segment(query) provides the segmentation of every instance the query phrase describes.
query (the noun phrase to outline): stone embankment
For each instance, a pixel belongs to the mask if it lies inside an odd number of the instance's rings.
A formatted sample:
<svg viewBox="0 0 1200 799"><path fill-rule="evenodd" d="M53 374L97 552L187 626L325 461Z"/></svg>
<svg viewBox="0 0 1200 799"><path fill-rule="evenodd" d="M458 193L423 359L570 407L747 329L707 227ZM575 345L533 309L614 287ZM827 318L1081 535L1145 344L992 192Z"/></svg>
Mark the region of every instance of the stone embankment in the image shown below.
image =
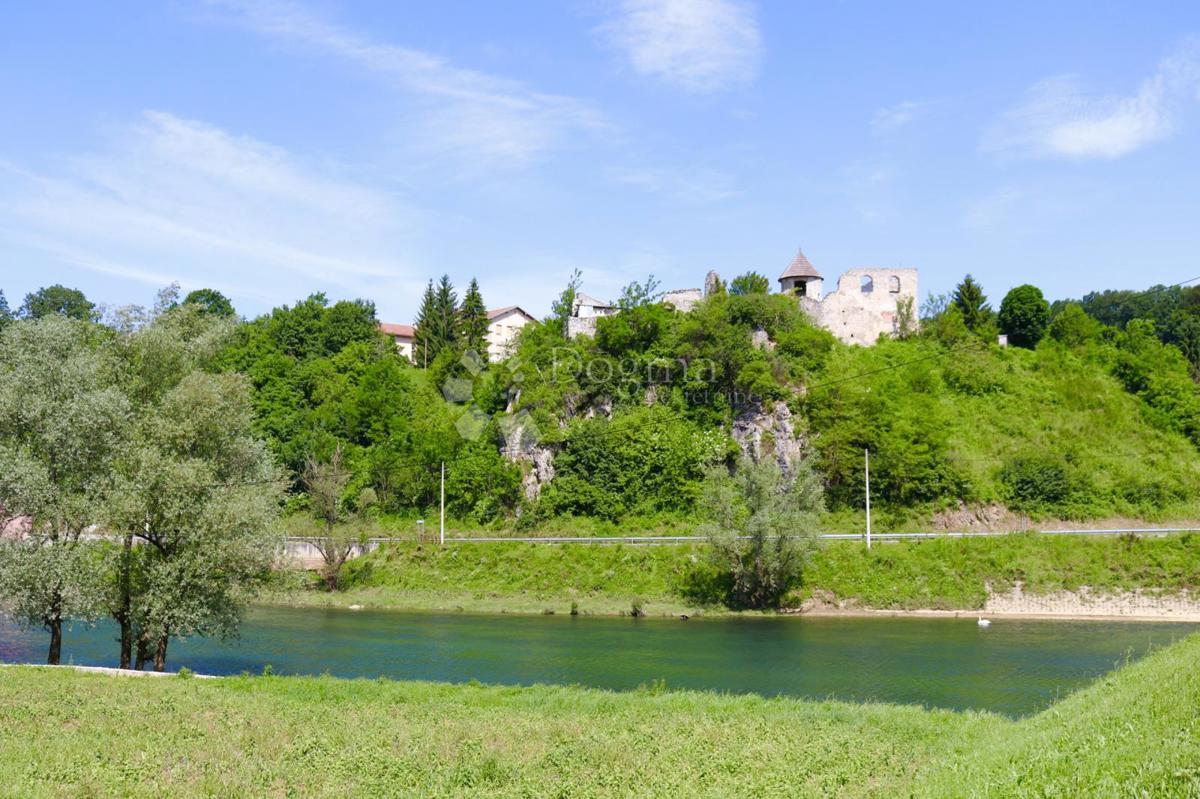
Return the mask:
<svg viewBox="0 0 1200 799"><path fill-rule="evenodd" d="M1156 619L1186 621L1200 621L1200 597L1185 592L1168 594L1140 589L1112 594L1096 592L1085 586L1076 591L1061 591L1043 594L1025 593L1018 583L1007 593L990 592L982 612L986 614L1007 615L1060 616L1082 618L1090 617Z"/></svg>

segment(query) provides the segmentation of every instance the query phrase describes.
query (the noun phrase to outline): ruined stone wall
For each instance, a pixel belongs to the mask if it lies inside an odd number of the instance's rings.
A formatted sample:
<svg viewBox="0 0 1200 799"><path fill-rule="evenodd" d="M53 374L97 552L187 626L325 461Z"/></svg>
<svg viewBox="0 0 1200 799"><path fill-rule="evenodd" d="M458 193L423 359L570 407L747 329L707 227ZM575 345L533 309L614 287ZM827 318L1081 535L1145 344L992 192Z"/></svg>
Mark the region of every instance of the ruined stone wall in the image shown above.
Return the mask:
<svg viewBox="0 0 1200 799"><path fill-rule="evenodd" d="M581 335L590 336L595 336L597 316L589 316L585 317L575 316L567 318L567 338L574 338Z"/></svg>
<svg viewBox="0 0 1200 799"><path fill-rule="evenodd" d="M873 345L881 334L894 335L898 330L897 304L906 298L912 299L915 315L918 292L917 269L860 268L847 271L839 278L836 291L826 294L820 301L809 298L800 298L801 304L817 324L828 330L846 344ZM864 291L864 285L870 285L870 291Z"/></svg>
<svg viewBox="0 0 1200 799"><path fill-rule="evenodd" d="M662 298L662 302L670 305L680 312L686 313L691 311L698 303L702 301L704 296L701 290L695 288L693 289L682 289L665 292Z"/></svg>

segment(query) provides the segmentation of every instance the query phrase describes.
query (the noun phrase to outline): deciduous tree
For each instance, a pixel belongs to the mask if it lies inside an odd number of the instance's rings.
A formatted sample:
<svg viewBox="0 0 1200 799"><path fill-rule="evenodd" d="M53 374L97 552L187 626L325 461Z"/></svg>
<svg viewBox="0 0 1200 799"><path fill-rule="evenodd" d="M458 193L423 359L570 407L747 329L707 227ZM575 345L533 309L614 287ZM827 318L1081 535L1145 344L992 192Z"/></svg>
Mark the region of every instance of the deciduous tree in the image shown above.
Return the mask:
<svg viewBox="0 0 1200 799"><path fill-rule="evenodd" d="M1044 335L1050 322L1050 311L1048 302L1044 299L1041 290L1034 286L1027 284L1011 289L1002 302L998 318L1000 331L1008 336L1009 344L1029 348L1034 348Z"/></svg>
<svg viewBox="0 0 1200 799"><path fill-rule="evenodd" d="M84 533L102 519L105 503L112 494L112 465L127 437L130 411L128 401L115 386L116 365L101 347L102 334L92 324L56 315L9 324L0 337L0 505L6 515L27 519L28 533L22 540L8 543L0 561L0 595L18 621L45 627L50 634L48 663L60 662L63 621L94 618L100 611L98 574Z"/></svg>
<svg viewBox="0 0 1200 799"><path fill-rule="evenodd" d="M56 284L26 295L20 313L23 318L39 319L45 316L55 314L82 321L93 321L96 317L94 304L87 300L82 291Z"/></svg>
<svg viewBox="0 0 1200 799"><path fill-rule="evenodd" d="M344 494L351 475L343 462L343 448L339 442L328 460L320 460L312 456L308 457L302 479L303 485L308 497L310 511L322 526L322 533L312 540L323 560L321 575L327 590L331 592L337 589L341 569L358 542L358 538L347 531L339 528L346 514Z"/></svg>
<svg viewBox="0 0 1200 799"><path fill-rule="evenodd" d="M710 469L706 477L701 505L707 519L700 529L709 540L715 565L727 575L729 588L726 602L730 607L745 609L774 607L800 578L805 563L817 547L816 527L817 513L824 507L820 483L805 463L800 464L792 480L786 481L774 461L764 460L756 464L742 461L732 475L724 465Z"/></svg>
<svg viewBox="0 0 1200 799"><path fill-rule="evenodd" d="M245 600L273 561L277 541L271 530L284 483L262 441L255 436L248 380L240 374L207 372L231 328L231 321L207 314L194 305L183 304L122 341L126 375L123 380L135 414L132 436L116 467L117 484L108 507L108 526L124 538L114 563L110 610L122 628L120 662L128 664L136 651L136 668L151 659L156 670L164 670L170 638L193 635L226 636L236 634Z"/></svg>
<svg viewBox="0 0 1200 799"><path fill-rule="evenodd" d="M750 271L731 279L728 289L730 293L735 295L768 294L770 289L770 283L767 277L754 271Z"/></svg>
<svg viewBox="0 0 1200 799"><path fill-rule="evenodd" d="M218 290L207 288L192 290L184 299L184 304L195 304L204 309L206 313L223 317L230 317L235 316L235 310L230 300Z"/></svg>

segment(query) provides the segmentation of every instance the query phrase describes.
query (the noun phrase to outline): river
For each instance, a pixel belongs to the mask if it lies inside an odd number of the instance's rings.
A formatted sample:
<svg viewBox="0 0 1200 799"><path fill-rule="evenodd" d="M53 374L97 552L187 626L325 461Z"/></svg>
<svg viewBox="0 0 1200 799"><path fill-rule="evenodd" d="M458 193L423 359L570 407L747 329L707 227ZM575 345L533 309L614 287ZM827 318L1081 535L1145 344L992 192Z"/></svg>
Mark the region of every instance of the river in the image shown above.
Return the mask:
<svg viewBox="0 0 1200 799"><path fill-rule="evenodd" d="M172 643L169 666L207 674L260 673L268 663L277 674L308 674L524 685L538 683L569 684L624 690L661 680L669 688L916 704L953 709L986 709L1017 717L1033 712L1117 666L1200 629L1190 624L1089 621L999 620L981 629L974 619L736 617L684 620L589 617L449 614L273 607L254 609L246 619L240 640L228 642L200 639ZM77 625L64 635L63 663L115 666L115 626L103 622L92 629ZM0 617L0 661L43 662L48 637L43 632L21 629Z"/></svg>

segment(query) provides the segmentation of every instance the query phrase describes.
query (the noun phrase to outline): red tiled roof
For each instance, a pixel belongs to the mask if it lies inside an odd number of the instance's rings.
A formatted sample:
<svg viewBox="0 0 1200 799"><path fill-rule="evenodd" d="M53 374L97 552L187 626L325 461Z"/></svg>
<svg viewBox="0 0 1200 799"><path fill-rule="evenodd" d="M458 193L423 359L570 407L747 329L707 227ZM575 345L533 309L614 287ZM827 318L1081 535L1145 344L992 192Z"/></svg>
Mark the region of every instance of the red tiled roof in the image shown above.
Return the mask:
<svg viewBox="0 0 1200 799"><path fill-rule="evenodd" d="M494 309L487 310L487 317L489 321L493 320L500 316L513 311L518 312L531 320L536 319L518 305L513 305Z"/></svg>
<svg viewBox="0 0 1200 799"><path fill-rule="evenodd" d="M414 327L411 325L387 323L379 323L379 329L384 333L396 337L414 338Z"/></svg>
<svg viewBox="0 0 1200 799"><path fill-rule="evenodd" d="M799 248L796 257L784 272L780 275L779 279L802 277L821 277L803 253Z"/></svg>

